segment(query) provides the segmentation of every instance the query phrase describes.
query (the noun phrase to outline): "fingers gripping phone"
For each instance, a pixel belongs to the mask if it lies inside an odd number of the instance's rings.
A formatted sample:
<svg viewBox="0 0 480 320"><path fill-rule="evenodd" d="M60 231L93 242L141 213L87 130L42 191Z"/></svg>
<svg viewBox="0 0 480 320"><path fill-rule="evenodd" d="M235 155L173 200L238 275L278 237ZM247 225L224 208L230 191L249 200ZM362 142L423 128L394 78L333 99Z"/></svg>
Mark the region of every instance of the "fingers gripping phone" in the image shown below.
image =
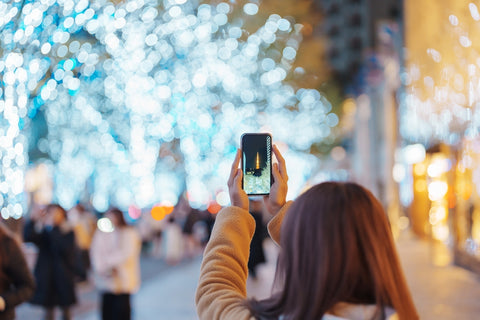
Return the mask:
<svg viewBox="0 0 480 320"><path fill-rule="evenodd" d="M242 186L247 195L268 195L273 182L272 171L272 160L271 156L272 150L272 138L270 134L262 133L244 133L241 138L242 162L242 167L243 175Z"/></svg>

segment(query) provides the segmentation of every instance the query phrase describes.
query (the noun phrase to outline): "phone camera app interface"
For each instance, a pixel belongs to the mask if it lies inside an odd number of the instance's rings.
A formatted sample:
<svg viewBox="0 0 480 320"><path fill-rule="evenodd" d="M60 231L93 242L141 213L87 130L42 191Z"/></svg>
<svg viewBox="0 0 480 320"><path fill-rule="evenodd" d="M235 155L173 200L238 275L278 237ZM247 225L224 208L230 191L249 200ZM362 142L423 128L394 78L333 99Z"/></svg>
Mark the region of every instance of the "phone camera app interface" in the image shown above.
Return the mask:
<svg viewBox="0 0 480 320"><path fill-rule="evenodd" d="M257 136L254 135L245 137L245 147L243 151L244 175L244 189L247 194L269 194L271 183L271 170L270 166L271 160L271 137L267 135L259 135Z"/></svg>

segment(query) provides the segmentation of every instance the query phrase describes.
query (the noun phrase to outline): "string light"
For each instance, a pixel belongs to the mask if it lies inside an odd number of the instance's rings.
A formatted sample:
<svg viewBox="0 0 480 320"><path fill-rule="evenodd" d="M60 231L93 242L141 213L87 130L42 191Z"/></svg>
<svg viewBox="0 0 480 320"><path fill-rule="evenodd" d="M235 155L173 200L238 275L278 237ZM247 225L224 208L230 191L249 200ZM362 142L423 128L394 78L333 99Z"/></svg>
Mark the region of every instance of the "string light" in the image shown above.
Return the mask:
<svg viewBox="0 0 480 320"><path fill-rule="evenodd" d="M108 1L61 1L43 0L23 4L13 2L0 4L0 37L3 49L0 64L3 86L0 90L0 152L2 160L0 171L0 195L3 205L2 216L21 216L26 209L23 191L24 172L27 168L29 147L47 154L54 166L55 198L62 206L71 207L86 193L90 195L95 209L103 211L113 204L126 209L132 202L142 208L164 200L170 201L186 187L195 206L206 206L215 192L225 188L225 178L242 132L267 131L302 156L296 158L292 174L299 170L303 181L307 178L306 167L313 171L312 158L308 154L310 146L333 134L331 128L338 124L338 118L332 112L330 103L315 89L297 89L287 81L293 78L292 63L296 56L301 37L292 20L272 14L257 31L249 34L242 29L248 19L257 19L258 4L248 3L242 7L225 2L216 5L202 4L198 6L184 0L166 1L131 0L114 5ZM43 115L49 133L34 146L27 145L37 141L26 137L31 124L39 122Z"/></svg>

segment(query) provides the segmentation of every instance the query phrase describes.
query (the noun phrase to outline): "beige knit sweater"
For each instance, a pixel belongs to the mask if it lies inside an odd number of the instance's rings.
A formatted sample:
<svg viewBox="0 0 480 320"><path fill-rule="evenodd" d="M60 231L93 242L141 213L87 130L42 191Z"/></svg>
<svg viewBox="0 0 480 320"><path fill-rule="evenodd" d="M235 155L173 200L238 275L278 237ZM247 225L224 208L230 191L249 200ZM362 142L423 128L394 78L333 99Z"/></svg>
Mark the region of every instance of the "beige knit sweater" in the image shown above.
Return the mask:
<svg viewBox="0 0 480 320"><path fill-rule="evenodd" d="M246 282L248 275L247 262L248 264L250 243L255 229L255 221L248 211L237 207L228 207L221 210L217 215L212 234L205 251L201 268L201 273L196 295L197 312L200 319L210 320L221 319L233 319L237 320L254 319L246 305ZM269 233L273 240L279 243L281 223L290 203L287 203L271 221L268 225Z"/></svg>
<svg viewBox="0 0 480 320"><path fill-rule="evenodd" d="M248 263L250 243L255 229L255 222L249 212L238 207L227 207L220 211L217 216L210 240L205 250L196 297L197 312L200 320L255 320L246 304L246 282L248 274L247 262ZM380 319L376 317L377 305L367 305L339 302L328 313L323 316L321 320L364 319ZM278 245L280 238L280 230L284 216L291 204L289 201L268 224L268 229L271 237ZM385 312L388 320L399 320L394 309L386 308Z"/></svg>

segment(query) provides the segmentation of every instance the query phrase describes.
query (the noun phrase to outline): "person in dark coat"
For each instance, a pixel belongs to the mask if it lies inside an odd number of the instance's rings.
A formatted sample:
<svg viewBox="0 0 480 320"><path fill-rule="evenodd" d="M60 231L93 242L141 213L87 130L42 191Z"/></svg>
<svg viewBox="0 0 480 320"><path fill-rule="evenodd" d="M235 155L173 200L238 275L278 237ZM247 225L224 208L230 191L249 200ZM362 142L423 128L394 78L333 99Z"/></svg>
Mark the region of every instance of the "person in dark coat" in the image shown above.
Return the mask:
<svg viewBox="0 0 480 320"><path fill-rule="evenodd" d="M200 211L196 209L192 208L188 206L188 213L185 221L183 225L182 232L184 237L185 245L185 254L189 259L193 258L198 250L198 244L194 235L194 225L199 221Z"/></svg>
<svg viewBox="0 0 480 320"><path fill-rule="evenodd" d="M37 288L31 301L31 303L45 307L45 320L54 320L54 307L59 306L62 310L62 320L71 320L70 307L77 302L74 285L76 262L76 250L74 233L66 219L66 212L60 205L52 204L47 206L43 213L38 215L32 215L32 219L26 224L24 233L25 241L34 243L38 248L38 255L34 271L35 278L37 283Z"/></svg>
<svg viewBox="0 0 480 320"><path fill-rule="evenodd" d="M251 214L255 220L256 226L254 234L252 240L250 244L250 254L248 262L248 266L249 274L253 279L257 279L257 274L256 269L257 265L261 264L266 262L265 253L263 247L263 242L266 237L267 233L266 226L263 220L263 213L262 215L263 203L258 200L251 200L250 203Z"/></svg>
<svg viewBox="0 0 480 320"><path fill-rule="evenodd" d="M0 320L11 320L15 319L15 307L20 304L28 300L32 295L34 291L35 285L33 277L29 269L22 251L20 245L8 229L0 222L0 311Z"/></svg>

